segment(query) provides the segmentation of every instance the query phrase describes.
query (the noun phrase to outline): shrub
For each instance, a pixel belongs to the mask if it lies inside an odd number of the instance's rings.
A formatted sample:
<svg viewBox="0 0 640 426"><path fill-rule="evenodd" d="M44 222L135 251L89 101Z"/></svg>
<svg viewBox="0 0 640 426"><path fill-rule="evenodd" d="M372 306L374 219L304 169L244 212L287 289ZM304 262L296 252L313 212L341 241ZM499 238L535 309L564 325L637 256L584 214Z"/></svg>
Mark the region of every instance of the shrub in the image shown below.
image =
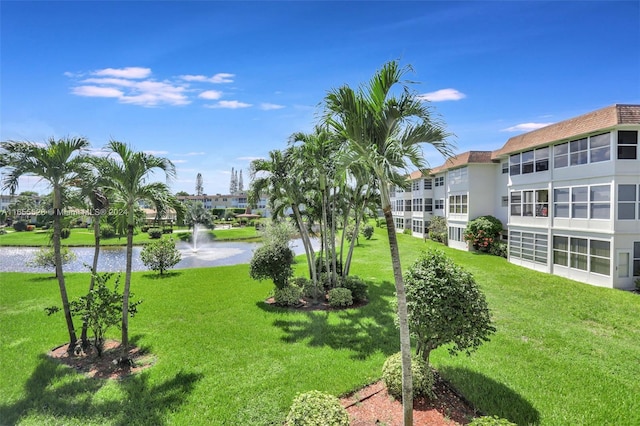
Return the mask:
<svg viewBox="0 0 640 426"><path fill-rule="evenodd" d="M507 244L502 242L494 241L492 245L490 246L489 250L489 254L506 258L508 257L508 246Z"/></svg>
<svg viewBox="0 0 640 426"><path fill-rule="evenodd" d="M286 419L287 426L322 426L326 425L339 426L349 426L349 417L345 408L343 408L338 398L333 396L316 390L297 395L294 400Z"/></svg>
<svg viewBox="0 0 640 426"><path fill-rule="evenodd" d="M503 227L500 220L492 216L488 215L479 217L469 222L464 233L464 240L473 246L474 249L488 253L494 242L498 242L499 235L502 231Z"/></svg>
<svg viewBox="0 0 640 426"><path fill-rule="evenodd" d="M34 267L40 267L49 269L55 269L56 266L55 261L55 255L53 247L41 247L36 252L34 257L32 261L27 262L27 266ZM61 246L61 257L63 265L75 260L76 258L75 253L65 246Z"/></svg>
<svg viewBox="0 0 640 426"><path fill-rule="evenodd" d="M419 396L424 396L428 398L434 398L433 388L435 381L434 373L427 364L426 361L416 355L412 355L412 361L413 393L414 397ZM397 353L387 358L382 369L382 378L387 388L388 394L397 399L402 400L402 362L401 353Z"/></svg>
<svg viewBox="0 0 640 426"><path fill-rule="evenodd" d="M109 224L104 224L100 226L100 237L103 238L112 238L116 236L116 234L115 230L113 226Z"/></svg>
<svg viewBox="0 0 640 426"><path fill-rule="evenodd" d="M373 235L374 231L374 227L371 225L367 225L363 227L362 232L362 233L366 240L370 240Z"/></svg>
<svg viewBox="0 0 640 426"><path fill-rule="evenodd" d="M175 266L181 259L180 251L176 247L174 239L161 239L145 245L140 254L140 258L145 266L154 271L158 271L162 275L166 270Z"/></svg>
<svg viewBox="0 0 640 426"><path fill-rule="evenodd" d="M408 235L412 235L412 230L408 228L406 228L403 230L403 234Z"/></svg>
<svg viewBox="0 0 640 426"><path fill-rule="evenodd" d="M386 219L384 218L376 218L376 226L379 228L386 227Z"/></svg>
<svg viewBox="0 0 640 426"><path fill-rule="evenodd" d="M473 419L467 426L517 426L516 424L509 421L509 420L495 416L484 416Z"/></svg>
<svg viewBox="0 0 640 426"><path fill-rule="evenodd" d="M321 258L317 256L315 260L317 274L319 274L328 272L326 266L326 257ZM340 259L336 259L336 273L340 276L342 273L342 264ZM333 263L331 259L329 259L329 271L332 271Z"/></svg>
<svg viewBox="0 0 640 426"><path fill-rule="evenodd" d="M428 230L429 238L434 241L439 242L446 245L448 242L448 232L446 218L438 216L434 216L431 221Z"/></svg>
<svg viewBox="0 0 640 426"><path fill-rule="evenodd" d="M493 326L485 297L476 284L471 274L456 264L441 251L433 250L422 254L408 270L405 275L405 281L409 326L412 335L416 336L417 346L416 351L428 362L430 352L441 345L454 344L449 350L451 356L462 350L469 354L484 342L489 340L489 336L497 330Z"/></svg>
<svg viewBox="0 0 640 426"><path fill-rule="evenodd" d="M281 289L285 287L289 279L293 274L292 265L294 261L294 254L287 244L272 242L273 243L263 245L254 251L250 264L250 277L256 280L271 279L277 288Z"/></svg>
<svg viewBox="0 0 640 426"><path fill-rule="evenodd" d="M30 224L28 226L27 224L26 231L33 231L35 228L35 226Z"/></svg>
<svg viewBox="0 0 640 426"><path fill-rule="evenodd" d="M161 228L157 228L153 227L155 228L149 228L147 232L149 236L149 238L153 239L157 239L161 238L163 233Z"/></svg>
<svg viewBox="0 0 640 426"><path fill-rule="evenodd" d="M342 288L338 287L331 289L328 293L328 297L329 305L335 308L340 307L344 307L349 306L353 304L353 299L351 291L347 288Z"/></svg>
<svg viewBox="0 0 640 426"><path fill-rule="evenodd" d="M4 235L8 233L7 232L6 229L2 228L0 228L0 235Z"/></svg>
<svg viewBox="0 0 640 426"><path fill-rule="evenodd" d="M368 286L365 281L357 276L348 276L341 279L340 286L350 290L353 298L353 302L362 302L368 299Z"/></svg>
<svg viewBox="0 0 640 426"><path fill-rule="evenodd" d="M27 227L27 223L26 222L22 220L18 220L13 223L13 227L15 231L19 232L26 231Z"/></svg>
<svg viewBox="0 0 640 426"><path fill-rule="evenodd" d="M355 232L355 226L354 224L350 224L344 229L345 237L347 241L351 242L354 236Z"/></svg>
<svg viewBox="0 0 640 426"><path fill-rule="evenodd" d="M311 280L303 277L295 277L290 283L298 287L302 290L302 295L307 298L317 299L323 297L324 293L322 284L318 284L316 287Z"/></svg>
<svg viewBox="0 0 640 426"><path fill-rule="evenodd" d="M61 231L60 237L61 239L65 239L69 238L71 232L70 228L62 228Z"/></svg>
<svg viewBox="0 0 640 426"><path fill-rule="evenodd" d="M300 287L293 285L288 285L282 288L276 288L274 292L274 299L276 304L280 306L296 306L300 303L300 299L302 295L302 290Z"/></svg>

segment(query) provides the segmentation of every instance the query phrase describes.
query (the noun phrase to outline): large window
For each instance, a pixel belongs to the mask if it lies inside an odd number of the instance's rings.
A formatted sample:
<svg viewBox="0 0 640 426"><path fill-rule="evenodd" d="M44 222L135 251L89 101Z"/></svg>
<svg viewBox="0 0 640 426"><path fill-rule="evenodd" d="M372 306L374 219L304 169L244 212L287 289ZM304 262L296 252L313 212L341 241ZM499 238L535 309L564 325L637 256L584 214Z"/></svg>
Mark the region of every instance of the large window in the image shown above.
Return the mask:
<svg viewBox="0 0 640 426"><path fill-rule="evenodd" d="M466 167L450 170L448 176L450 185L451 184L456 184L463 183L468 181L468 168Z"/></svg>
<svg viewBox="0 0 640 426"><path fill-rule="evenodd" d="M423 183L424 187L425 190L429 190L432 189L432 179L423 179Z"/></svg>
<svg viewBox="0 0 640 426"><path fill-rule="evenodd" d="M610 219L610 198L610 185L595 185L591 186L579 186L567 188L554 188L554 216L558 218L591 219Z"/></svg>
<svg viewBox="0 0 640 426"><path fill-rule="evenodd" d="M580 270L587 271L604 275L610 275L610 242L608 241L583 238L560 236L554 236L553 241L553 262L554 264Z"/></svg>
<svg viewBox="0 0 640 426"><path fill-rule="evenodd" d="M416 180L412 182L412 191L419 191L420 189L420 181L418 180Z"/></svg>
<svg viewBox="0 0 640 426"><path fill-rule="evenodd" d="M413 199L413 211L416 212L422 212L423 210L423 199L421 198L415 198L417 199Z"/></svg>
<svg viewBox="0 0 640 426"><path fill-rule="evenodd" d="M510 175L528 174L536 172L542 172L548 170L549 166L549 147L545 147L516 154L510 155L508 168ZM506 173L505 167L503 164L503 173Z"/></svg>
<svg viewBox="0 0 640 426"><path fill-rule="evenodd" d="M440 176L435 178L435 187L444 186L444 176Z"/></svg>
<svg viewBox="0 0 640 426"><path fill-rule="evenodd" d="M434 203L434 209L439 210L444 210L444 199L436 199Z"/></svg>
<svg viewBox="0 0 640 426"><path fill-rule="evenodd" d="M433 199L431 198L428 198L424 199L424 211L427 212L432 212L433 210Z"/></svg>
<svg viewBox="0 0 640 426"><path fill-rule="evenodd" d="M620 130L622 131L618 131L618 159L637 159L638 133L638 131L624 131Z"/></svg>
<svg viewBox="0 0 640 426"><path fill-rule="evenodd" d="M464 228L458 227L449 227L449 235L448 237L450 241L457 241L462 242L463 240Z"/></svg>
<svg viewBox="0 0 640 426"><path fill-rule="evenodd" d="M618 212L617 216L619 220L635 220L636 218L640 219L640 186L633 184L620 184L618 187Z"/></svg>
<svg viewBox="0 0 640 426"><path fill-rule="evenodd" d="M542 264L547 264L548 244L548 238L546 234L533 233L529 232L511 231L509 234L509 255L513 258L519 258Z"/></svg>
<svg viewBox="0 0 640 426"><path fill-rule="evenodd" d="M554 156L554 168L561 168L569 166L575 166L611 160L611 133L604 133L571 141L555 145L553 148Z"/></svg>
<svg viewBox="0 0 640 426"><path fill-rule="evenodd" d="M412 200L404 200L405 203L404 207L404 211L407 212L411 212L412 210Z"/></svg>
<svg viewBox="0 0 640 426"><path fill-rule="evenodd" d="M460 214L466 214L468 210L468 200L467 195L453 195L449 197L449 213Z"/></svg>
<svg viewBox="0 0 640 426"><path fill-rule="evenodd" d="M511 216L548 217L549 199L548 190L536 190L512 191L510 195L511 203Z"/></svg>

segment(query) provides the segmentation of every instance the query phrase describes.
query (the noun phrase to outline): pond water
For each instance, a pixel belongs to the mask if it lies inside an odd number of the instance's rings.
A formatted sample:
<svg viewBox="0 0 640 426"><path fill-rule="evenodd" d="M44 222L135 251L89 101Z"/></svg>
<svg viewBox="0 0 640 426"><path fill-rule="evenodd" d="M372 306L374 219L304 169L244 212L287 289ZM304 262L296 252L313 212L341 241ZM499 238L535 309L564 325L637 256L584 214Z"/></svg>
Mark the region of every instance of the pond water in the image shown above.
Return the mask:
<svg viewBox="0 0 640 426"><path fill-rule="evenodd" d="M199 245L196 251L190 244L178 242L177 246L181 253L182 259L173 269L179 269L231 265L249 263L255 249L259 247L261 243L235 242L214 242ZM29 266L39 248L32 247L0 247L0 272L53 272L53 270ZM124 272L126 261L126 247L101 247L98 270L102 272ZM88 272L93 261L94 247L78 247L69 249L76 253L76 260L63 266L64 272ZM133 261L132 270L137 271L149 270L140 260L140 253L143 247L135 246L133 250ZM292 240L290 246L297 255L304 254L304 247L300 239Z"/></svg>

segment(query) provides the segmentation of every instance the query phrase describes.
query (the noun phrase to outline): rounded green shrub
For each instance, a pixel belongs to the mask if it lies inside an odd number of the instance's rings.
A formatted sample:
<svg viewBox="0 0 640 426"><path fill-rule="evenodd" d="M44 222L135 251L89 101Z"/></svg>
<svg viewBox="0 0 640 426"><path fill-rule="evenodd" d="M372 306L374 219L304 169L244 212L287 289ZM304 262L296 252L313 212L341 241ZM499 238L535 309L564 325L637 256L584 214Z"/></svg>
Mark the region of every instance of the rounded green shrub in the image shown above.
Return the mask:
<svg viewBox="0 0 640 426"><path fill-rule="evenodd" d="M100 237L103 238L112 238L116 236L116 234L115 230L113 226L109 224L104 224L100 226Z"/></svg>
<svg viewBox="0 0 640 426"><path fill-rule="evenodd" d="M473 419L467 426L517 426L516 424L509 421L509 420L495 416L484 416Z"/></svg>
<svg viewBox="0 0 640 426"><path fill-rule="evenodd" d="M294 285L288 285L282 288L276 287L274 293L274 299L277 305L282 306L295 306L300 303L300 299L302 295L302 289Z"/></svg>
<svg viewBox="0 0 640 426"><path fill-rule="evenodd" d="M353 298L353 302L362 302L368 299L368 286L364 280L357 276L346 276L341 281L340 286L350 290Z"/></svg>
<svg viewBox="0 0 640 426"><path fill-rule="evenodd" d="M349 306L353 304L353 299L351 290L344 288L339 287L329 290L328 295L329 305L335 308L340 307L344 307Z"/></svg>
<svg viewBox="0 0 640 426"><path fill-rule="evenodd" d="M362 230L362 233L366 240L370 240L372 238L374 231L374 227L371 225L365 225Z"/></svg>
<svg viewBox="0 0 640 426"><path fill-rule="evenodd" d="M322 284L318 284L317 287L313 285L313 282L309 279L302 277L296 277L291 280L291 284L299 287L302 291L302 295L307 298L312 298L316 299L322 297L324 293Z"/></svg>
<svg viewBox="0 0 640 426"><path fill-rule="evenodd" d="M69 238L71 231L69 228L63 228L61 229L61 233L60 235L61 239L65 239Z"/></svg>
<svg viewBox="0 0 640 426"><path fill-rule="evenodd" d="M349 426L349 417L347 411L341 404L337 397L315 390L298 395L294 400L286 419L287 426L323 426L327 425L336 426Z"/></svg>
<svg viewBox="0 0 640 426"><path fill-rule="evenodd" d="M26 231L27 227L27 223L26 222L22 220L18 220L13 223L13 229L18 232Z"/></svg>
<svg viewBox="0 0 640 426"><path fill-rule="evenodd" d="M428 398L434 398L433 387L435 382L435 378L433 372L422 358L412 354L411 363L413 382L413 391L414 397L419 396L424 396ZM402 364L401 353L397 353L387 358L383 365L382 374L382 378L387 388L388 393L393 397L399 400L402 400Z"/></svg>
<svg viewBox="0 0 640 426"><path fill-rule="evenodd" d="M149 228L147 232L149 236L149 238L153 239L157 239L161 238L163 233L161 228Z"/></svg>

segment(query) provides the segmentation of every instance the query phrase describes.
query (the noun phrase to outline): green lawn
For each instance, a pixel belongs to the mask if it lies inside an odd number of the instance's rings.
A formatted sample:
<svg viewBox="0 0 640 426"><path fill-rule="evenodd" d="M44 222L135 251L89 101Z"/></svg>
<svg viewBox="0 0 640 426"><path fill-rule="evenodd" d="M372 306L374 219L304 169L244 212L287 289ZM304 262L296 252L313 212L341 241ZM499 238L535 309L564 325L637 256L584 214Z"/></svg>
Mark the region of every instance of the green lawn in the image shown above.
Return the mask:
<svg viewBox="0 0 640 426"><path fill-rule="evenodd" d="M354 257L353 272L371 281L371 303L355 311L303 313L265 307L262 301L270 292L271 284L248 279L248 265L177 271L162 280L147 272L135 273L131 290L144 301L137 316L130 321L130 332L136 343L157 355L158 361L151 369L119 383L87 379L47 359L44 353L66 340L63 316L46 317L43 308L59 301L56 282L45 275L3 273L0 278L0 424L241 424L281 424L295 393L316 388L339 396L377 379L385 357L396 351L399 345L391 305L393 294L391 267L384 230L377 228L373 241L361 240ZM640 337L640 295L597 288L510 265L503 259L457 251L399 234L404 268L426 247L439 247L472 272L485 292L499 332L474 355L451 358L442 348L432 354L432 363L483 412L505 417L519 424L566 425L640 424ZM72 298L84 292L89 280L87 274L69 274L69 291ZM298 261L299 274L304 271L304 261Z"/></svg>

